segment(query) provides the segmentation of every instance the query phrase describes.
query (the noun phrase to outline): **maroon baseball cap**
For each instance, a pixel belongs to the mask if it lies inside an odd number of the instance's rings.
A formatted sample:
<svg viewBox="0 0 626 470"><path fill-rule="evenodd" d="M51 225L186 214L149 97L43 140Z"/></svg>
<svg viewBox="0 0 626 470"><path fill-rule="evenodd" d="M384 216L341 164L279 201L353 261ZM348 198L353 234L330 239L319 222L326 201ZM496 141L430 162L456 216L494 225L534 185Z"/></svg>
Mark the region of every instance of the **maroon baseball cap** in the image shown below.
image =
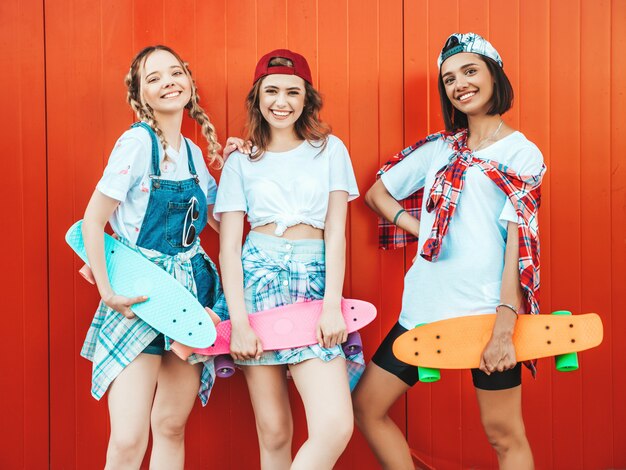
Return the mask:
<svg viewBox="0 0 626 470"><path fill-rule="evenodd" d="M308 64L305 58L301 55L286 49L277 49L265 54L258 62L255 71L253 83L265 76L273 74L280 74L295 75L312 84L311 72ZM269 66L270 61L275 58L281 58L288 59L293 63L293 67L285 66Z"/></svg>

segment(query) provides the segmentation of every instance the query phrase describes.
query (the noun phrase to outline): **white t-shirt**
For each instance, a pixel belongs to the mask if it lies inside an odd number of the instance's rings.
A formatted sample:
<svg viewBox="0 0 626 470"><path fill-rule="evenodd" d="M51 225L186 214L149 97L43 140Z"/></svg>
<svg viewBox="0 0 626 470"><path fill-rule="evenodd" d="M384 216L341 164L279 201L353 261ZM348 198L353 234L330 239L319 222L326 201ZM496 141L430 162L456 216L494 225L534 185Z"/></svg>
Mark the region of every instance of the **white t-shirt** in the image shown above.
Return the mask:
<svg viewBox="0 0 626 470"><path fill-rule="evenodd" d="M251 161L247 156L236 151L231 154L223 168L214 210L215 216L219 221L220 213L238 211L246 212L251 228L276 222L276 235L281 236L287 228L300 223L304 223L320 229L324 228L330 191L346 191L350 200L355 199L359 194L349 154L343 142L337 137L330 135L325 149L320 152L319 144L312 145L306 141L294 149L284 152L265 152L259 160Z"/></svg>
<svg viewBox="0 0 626 470"><path fill-rule="evenodd" d="M494 312L500 300L500 291L507 237L507 222L518 222L515 210L503 191L476 166L467 169L465 184L442 245L438 259L434 262L425 261L419 254L425 241L430 237L436 212L428 213L425 208L427 197L439 169L446 165L452 152L448 145L440 139L423 145L380 177L383 183L394 199L401 200L423 187L425 195L422 205L417 259L406 274L399 323L408 330L419 324L460 316ZM540 150L520 132L515 132L486 148L474 153L479 158L497 161L506 165L521 174L538 174L544 161Z"/></svg>
<svg viewBox="0 0 626 470"><path fill-rule="evenodd" d="M134 244L137 241L149 200L151 183L149 176L152 170L151 165L152 144L150 134L144 128L136 127L128 130L119 138L112 151L102 177L95 188L103 194L120 202L110 220L111 227L114 231ZM162 179L177 181L191 178L188 165L186 145L182 137L179 151L174 150L170 145L167 150L170 161L164 162L162 145L158 145L160 156ZM209 173L199 147L189 140L193 160L201 187L207 198L207 205L214 204L217 187L214 179Z"/></svg>

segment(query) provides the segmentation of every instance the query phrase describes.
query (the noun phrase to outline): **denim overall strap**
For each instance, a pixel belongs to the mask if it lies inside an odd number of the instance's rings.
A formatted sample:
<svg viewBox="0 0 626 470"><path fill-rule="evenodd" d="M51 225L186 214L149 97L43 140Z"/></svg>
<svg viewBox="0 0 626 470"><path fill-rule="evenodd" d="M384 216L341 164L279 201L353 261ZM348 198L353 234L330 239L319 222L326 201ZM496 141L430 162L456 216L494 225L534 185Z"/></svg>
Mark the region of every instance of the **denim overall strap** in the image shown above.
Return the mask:
<svg viewBox="0 0 626 470"><path fill-rule="evenodd" d="M161 175L160 168L160 157L158 143L159 145L158 139L153 129L146 123L141 121L132 124L131 128L140 127L146 130L150 134L152 146L151 155L152 170L150 176L153 180L155 178L159 179ZM186 147L188 158L188 166L190 173L197 182L198 178L193 161L191 157L191 149L187 139L183 138Z"/></svg>
<svg viewBox="0 0 626 470"><path fill-rule="evenodd" d="M188 165L192 178L177 181L165 179L161 179L159 147L156 135L146 123L135 123L133 127L141 126L150 133L152 140L152 170L149 201L137 241L139 247L155 250L164 254L172 256L190 250L201 232L207 224L207 200L196 173L190 146L188 140L184 138L187 154ZM195 230L195 235L191 241L186 238L190 230ZM189 229L192 224L194 229ZM192 217L197 214L197 218Z"/></svg>

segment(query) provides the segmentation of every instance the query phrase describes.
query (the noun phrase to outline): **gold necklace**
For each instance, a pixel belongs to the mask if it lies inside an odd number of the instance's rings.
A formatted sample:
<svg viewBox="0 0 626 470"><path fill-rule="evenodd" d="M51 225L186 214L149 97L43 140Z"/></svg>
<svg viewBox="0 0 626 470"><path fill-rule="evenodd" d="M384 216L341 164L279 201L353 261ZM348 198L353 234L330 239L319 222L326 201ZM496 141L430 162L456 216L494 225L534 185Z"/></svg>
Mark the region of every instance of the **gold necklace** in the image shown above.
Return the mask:
<svg viewBox="0 0 626 470"><path fill-rule="evenodd" d="M483 147L486 142L492 141L496 138L503 125L503 120L501 119L499 124L493 134L482 139L480 141L474 149L472 149L472 153L477 151Z"/></svg>

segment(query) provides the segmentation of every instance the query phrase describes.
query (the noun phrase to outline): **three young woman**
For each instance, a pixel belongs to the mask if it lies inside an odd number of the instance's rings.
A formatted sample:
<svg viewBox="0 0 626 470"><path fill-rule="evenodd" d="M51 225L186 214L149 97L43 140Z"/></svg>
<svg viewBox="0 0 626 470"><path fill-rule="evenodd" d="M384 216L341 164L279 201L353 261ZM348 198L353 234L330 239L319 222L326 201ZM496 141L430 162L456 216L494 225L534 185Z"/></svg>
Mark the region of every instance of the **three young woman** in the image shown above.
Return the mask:
<svg viewBox="0 0 626 470"><path fill-rule="evenodd" d="M171 49L159 46L142 50L134 60L127 80L129 101L141 122L121 136L87 209L83 228L86 247L102 299L82 353L94 362L93 393L99 399L108 388L112 430L106 466L140 465L151 426L153 434L152 468L182 468L184 427L198 388L204 404L213 382L212 362L205 357L192 355L188 365L168 352L168 339L133 316L131 306L146 299L116 296L108 282L102 250L102 231L108 219L121 240L166 269L207 305L232 321L231 355L244 371L254 409L263 468L332 468L351 437L353 419L350 392L364 370L362 354L346 358L340 346L347 334L340 306L345 267L345 228L348 202L359 195L348 151L319 118L322 102L305 58L289 50L275 50L259 59L247 101L247 130L253 149L245 154L240 141L224 166L218 192L197 148L179 134L184 108L201 124L209 146L209 162L221 163L213 127L199 105L189 69ZM511 340L517 313L536 313L539 278L537 226L538 190L544 170L541 152L519 132L506 125L500 116L510 108L514 94L496 50L480 36L471 33L450 35L439 58L439 86L446 131L434 134L393 157L367 195L365 202L388 222L382 226L381 243L390 247L419 239L419 254L406 276L400 318L376 352L353 396L357 422L384 468L413 468L407 442L387 413L394 401L418 381L417 368L399 362L390 351L394 339L413 326L450 317L498 311L496 323L479 369L472 371L483 424L503 468L532 468L532 458L521 415L521 372ZM264 351L247 317L274 306L323 298L323 314L317 327L318 345L279 351ZM292 459L291 446L293 426L285 378L289 372L304 402L309 437ZM198 235L208 220L217 229L210 215L213 201L215 217L221 220L219 253L225 294L216 299L219 287L215 268L200 246ZM242 246L245 215L251 228Z"/></svg>
<svg viewBox="0 0 626 470"><path fill-rule="evenodd" d="M232 324L231 355L244 371L255 415L261 455L261 467L267 469L332 468L349 441L353 428L349 377L355 383L363 369L362 353L346 359L340 345L348 336L340 305L345 267L345 230L348 202L359 195L348 152L343 144L318 117L323 102L312 84L311 72L305 57L288 50L275 50L262 57L257 64L252 87L246 100L248 138L254 146L250 155L234 151L223 168L214 211L217 218L221 218L220 245L220 262L225 295L214 308L219 315L228 308ZM306 347L265 352L247 316L276 306L323 298L323 311L317 329L318 344ZM286 378L287 369L293 379L303 401L307 418L308 438L292 460L291 447L293 428ZM242 248L241 242L246 214L251 229Z"/></svg>
<svg viewBox="0 0 626 470"><path fill-rule="evenodd" d="M168 272L196 296L203 306L212 306L220 292L216 268L200 245L199 236L207 222L217 229L217 224L210 215L216 192L216 184L208 171L200 149L180 134L184 110L202 127L202 133L209 143L208 163L220 165L219 147L213 127L199 103L194 81L187 66L173 50L164 46L153 46L141 50L134 59L126 79L128 102L140 120L119 138L85 212L83 227L84 242L92 271L102 300L89 329L81 354L93 362L92 395L99 400L107 390L111 428L106 468L139 468L152 430L152 451L150 468L182 469L184 460L184 428L196 394L206 403L215 377L211 358L194 355L185 363L166 349L167 338L134 315L131 309L134 304L148 300L145 296L129 298L116 294L111 287L107 274L103 246L103 229L108 221L121 242L138 251Z"/></svg>
<svg viewBox="0 0 626 470"><path fill-rule="evenodd" d="M380 178L367 193L366 203L387 222L381 228L381 246L404 245L407 239L418 240L418 255L406 275L400 317L374 355L354 393L355 414L358 425L384 468L403 469L413 468L408 446L401 431L388 416L389 407L418 380L418 368L401 362L392 353L393 340L416 325L458 316L498 312L491 338L483 353L480 368L472 371L483 426L503 469L528 469L533 467L532 454L525 433L521 410L521 365L517 363L512 338L518 313L539 313L536 295L539 285L537 214L540 182L545 169L541 153L523 134L504 123L501 117L511 106L514 92L503 70L502 60L494 48L483 37L470 33L450 35L439 57L439 88L446 131L431 135L393 157L380 172ZM407 236L396 231L397 226L406 232Z"/></svg>

